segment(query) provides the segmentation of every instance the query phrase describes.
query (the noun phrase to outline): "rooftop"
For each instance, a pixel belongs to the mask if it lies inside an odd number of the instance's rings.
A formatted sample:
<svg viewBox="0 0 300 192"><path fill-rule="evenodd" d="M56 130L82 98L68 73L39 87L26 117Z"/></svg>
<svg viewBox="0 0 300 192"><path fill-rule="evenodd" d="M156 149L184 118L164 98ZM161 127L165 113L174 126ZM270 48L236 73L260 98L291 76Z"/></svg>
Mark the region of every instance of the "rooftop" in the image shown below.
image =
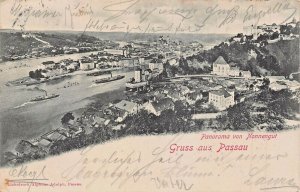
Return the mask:
<svg viewBox="0 0 300 192"><path fill-rule="evenodd" d="M120 101L121 102L115 104L115 107L120 109L123 110L128 111L126 112L131 112L134 107L136 107L137 104L133 102L125 100L124 100Z"/></svg>
<svg viewBox="0 0 300 192"><path fill-rule="evenodd" d="M211 93L219 96L224 96L226 98L232 95L227 91L224 89L220 89L222 90L211 91Z"/></svg>
<svg viewBox="0 0 300 192"><path fill-rule="evenodd" d="M214 63L217 64L228 64L222 56L219 56L215 61Z"/></svg>
<svg viewBox="0 0 300 192"><path fill-rule="evenodd" d="M44 65L55 64L55 62L53 61L46 61L41 63Z"/></svg>
<svg viewBox="0 0 300 192"><path fill-rule="evenodd" d="M169 98L165 98L161 100L160 100L157 102L152 102L152 104L155 110L159 112L161 112L167 109L169 109L173 107L174 105L173 101L171 101L173 100Z"/></svg>

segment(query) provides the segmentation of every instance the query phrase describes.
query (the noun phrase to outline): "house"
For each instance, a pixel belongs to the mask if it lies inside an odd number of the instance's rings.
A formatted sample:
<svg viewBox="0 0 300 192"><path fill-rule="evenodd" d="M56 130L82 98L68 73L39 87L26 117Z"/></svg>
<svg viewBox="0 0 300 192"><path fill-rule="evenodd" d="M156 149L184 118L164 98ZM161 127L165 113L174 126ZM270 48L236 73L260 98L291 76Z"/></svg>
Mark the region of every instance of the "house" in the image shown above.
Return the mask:
<svg viewBox="0 0 300 192"><path fill-rule="evenodd" d="M165 99L162 99L158 101L149 102L144 104L144 109L150 113L151 113L157 116L160 116L161 112L165 110L170 109L174 110L174 104L172 100L173 99L167 98L163 98Z"/></svg>
<svg viewBox="0 0 300 192"><path fill-rule="evenodd" d="M212 73L218 75L224 76L228 76L230 72L230 65L226 62L222 56L219 56L213 64L213 69Z"/></svg>
<svg viewBox="0 0 300 192"><path fill-rule="evenodd" d="M158 69L160 71L164 70L163 69L163 63L161 59L152 59L149 64L149 69L152 71L154 71L154 69Z"/></svg>
<svg viewBox="0 0 300 192"><path fill-rule="evenodd" d="M56 130L56 131L53 132L47 135L47 137L45 139L52 141L55 141L62 140L66 139L66 136L65 135L60 133L60 132Z"/></svg>
<svg viewBox="0 0 300 192"><path fill-rule="evenodd" d="M55 62L53 61L44 61L46 62L42 62L42 65L46 66L44 67L48 69L53 69L55 66Z"/></svg>
<svg viewBox="0 0 300 192"><path fill-rule="evenodd" d="M106 123L106 119L103 118L98 116L94 116L93 118L94 122L93 121L93 126L98 127L101 125L108 125Z"/></svg>
<svg viewBox="0 0 300 192"><path fill-rule="evenodd" d="M231 76L238 77L240 75L240 71L238 67L230 67L229 75Z"/></svg>
<svg viewBox="0 0 300 192"><path fill-rule="evenodd" d="M187 86L181 85L180 87L179 85L180 91L180 92L182 95L186 95L186 94L191 92L191 91Z"/></svg>
<svg viewBox="0 0 300 192"><path fill-rule="evenodd" d="M184 99L184 98L180 92L176 90L169 90L166 95L167 97L172 99L174 101L180 100Z"/></svg>
<svg viewBox="0 0 300 192"><path fill-rule="evenodd" d="M128 112L124 110L121 110L121 108L118 112L118 116L115 120L115 122L116 122L120 123L124 121L128 115Z"/></svg>
<svg viewBox="0 0 300 192"><path fill-rule="evenodd" d="M52 143L49 139L42 138L38 143L38 146L45 149L49 149Z"/></svg>
<svg viewBox="0 0 300 192"><path fill-rule="evenodd" d="M235 87L236 90L241 91L247 91L248 89L246 85L242 84L236 84Z"/></svg>
<svg viewBox="0 0 300 192"><path fill-rule="evenodd" d="M138 104L130 101L125 100L121 100L121 101L115 104L114 107L118 109L123 110L129 114L136 114L138 111Z"/></svg>
<svg viewBox="0 0 300 192"><path fill-rule="evenodd" d="M235 37L234 36L233 41L238 42L240 42L242 38L240 37Z"/></svg>
<svg viewBox="0 0 300 192"><path fill-rule="evenodd" d="M4 160L4 164L7 164L9 166L14 166L17 162L18 156L11 152L5 152L3 155Z"/></svg>
<svg viewBox="0 0 300 192"><path fill-rule="evenodd" d="M79 65L77 62L74 62L70 63L70 64L66 66L66 69L69 71L75 71L76 69Z"/></svg>
<svg viewBox="0 0 300 192"><path fill-rule="evenodd" d="M95 64L94 63L91 59L87 58L84 58L79 60L80 65L80 69L83 70L88 70L93 69L95 68Z"/></svg>
<svg viewBox="0 0 300 192"><path fill-rule="evenodd" d="M272 82L273 84L273 82L285 80L285 76L266 76L265 78L269 79L271 84Z"/></svg>
<svg viewBox="0 0 300 192"><path fill-rule="evenodd" d="M108 54L114 55L118 55L122 56L127 57L128 54L126 49L104 49L104 53L105 52Z"/></svg>
<svg viewBox="0 0 300 192"><path fill-rule="evenodd" d="M220 110L223 110L229 107L234 105L234 91L230 90L226 90L222 88L222 89L214 91L209 92L209 102L211 103Z"/></svg>
<svg viewBox="0 0 300 192"><path fill-rule="evenodd" d="M241 76L247 78L251 78L251 72L249 71L241 71Z"/></svg>
<svg viewBox="0 0 300 192"><path fill-rule="evenodd" d="M186 101L191 105L196 103L196 101L202 99L203 97L202 93L192 92L194 93L188 93L186 96Z"/></svg>
<svg viewBox="0 0 300 192"><path fill-rule="evenodd" d="M281 82L272 82L271 84L270 82L269 88L274 91L280 91L281 90L288 89L288 87L285 83Z"/></svg>
<svg viewBox="0 0 300 192"><path fill-rule="evenodd" d="M152 78L152 71L149 69L145 70L144 73L145 81L151 80Z"/></svg>
<svg viewBox="0 0 300 192"><path fill-rule="evenodd" d="M19 154L28 154L36 152L38 149L38 147L34 145L30 142L25 140L21 140L17 145L15 149L15 151Z"/></svg>

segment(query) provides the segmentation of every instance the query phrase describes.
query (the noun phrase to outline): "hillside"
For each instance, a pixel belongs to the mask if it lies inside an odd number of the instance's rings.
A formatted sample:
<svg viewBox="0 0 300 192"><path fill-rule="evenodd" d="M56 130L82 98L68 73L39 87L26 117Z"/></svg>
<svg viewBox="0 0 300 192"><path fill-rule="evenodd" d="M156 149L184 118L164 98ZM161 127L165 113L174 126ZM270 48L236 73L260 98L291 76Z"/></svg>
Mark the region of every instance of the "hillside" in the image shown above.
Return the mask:
<svg viewBox="0 0 300 192"><path fill-rule="evenodd" d="M223 56L226 61L232 66L236 66L243 70L247 70L251 71L252 75L289 75L290 73L299 71L299 38L296 38L292 40L281 40L277 42L264 45L259 47L255 44L249 41L243 43L232 41L230 43L226 42L222 42L222 43L209 50L206 50L196 55L194 55L185 59L181 59L178 68L176 69L172 66L174 73L182 73L209 72L209 69L203 71L203 67L195 68L195 62L198 62L198 66L205 65L208 63L212 64L219 56Z"/></svg>
<svg viewBox="0 0 300 192"><path fill-rule="evenodd" d="M299 38L296 39L291 41L281 41L271 44L267 45L266 48L269 52L269 54L274 55L276 58L278 63L279 63L281 70L280 72L283 74L289 74L293 72L299 71L299 45Z"/></svg>
<svg viewBox="0 0 300 192"><path fill-rule="evenodd" d="M22 55L27 53L29 48L30 49L37 47L42 46L43 43L39 42L39 41L31 37L25 38L22 37L22 33L12 33L0 32L0 45L1 43L0 50L0 56L11 55Z"/></svg>
<svg viewBox="0 0 300 192"><path fill-rule="evenodd" d="M3 60L6 59L10 61L11 57L13 61L15 56L17 60L25 56L23 55L29 55L33 53L33 52L37 52L45 54L53 54L53 48L56 54L61 54L62 47L97 47L102 46L106 43L98 39L98 38L90 36L85 34L81 34L53 33L52 34L46 33L36 32L32 33L14 32L0 32L0 56ZM39 56L38 54L34 56Z"/></svg>

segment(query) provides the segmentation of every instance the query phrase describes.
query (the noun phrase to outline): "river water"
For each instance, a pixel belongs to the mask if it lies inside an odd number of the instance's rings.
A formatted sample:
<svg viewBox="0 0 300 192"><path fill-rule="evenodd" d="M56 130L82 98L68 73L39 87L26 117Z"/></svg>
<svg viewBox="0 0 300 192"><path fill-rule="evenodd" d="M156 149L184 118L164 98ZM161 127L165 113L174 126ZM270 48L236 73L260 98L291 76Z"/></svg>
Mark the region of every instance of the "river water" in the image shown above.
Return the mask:
<svg viewBox="0 0 300 192"><path fill-rule="evenodd" d="M101 94L112 91L124 92L125 88L125 82L134 75L132 71L114 71L113 75L121 74L126 76L124 79L97 85L92 82L96 79L106 77L105 75L96 77L90 76L86 76L86 74L73 75L64 79L54 81L37 85L25 86L6 86L5 84L9 81L28 76L29 71L42 67L41 63L48 60L58 61L63 59L70 58L76 60L85 55L91 54L89 53L81 53L79 54L65 55L54 57L29 59L20 61L6 62L0 64L0 92L0 154L8 150L13 150L17 142L21 139L31 139L48 131L59 127L61 117L67 112L82 108L93 101L92 96L97 95L97 99L101 99ZM46 94L41 90L46 90L48 94L55 93L61 95L54 99L35 102L29 102L32 98ZM108 95L104 94L105 101L109 101ZM26 66L21 65L25 63ZM20 65L24 67L17 67Z"/></svg>

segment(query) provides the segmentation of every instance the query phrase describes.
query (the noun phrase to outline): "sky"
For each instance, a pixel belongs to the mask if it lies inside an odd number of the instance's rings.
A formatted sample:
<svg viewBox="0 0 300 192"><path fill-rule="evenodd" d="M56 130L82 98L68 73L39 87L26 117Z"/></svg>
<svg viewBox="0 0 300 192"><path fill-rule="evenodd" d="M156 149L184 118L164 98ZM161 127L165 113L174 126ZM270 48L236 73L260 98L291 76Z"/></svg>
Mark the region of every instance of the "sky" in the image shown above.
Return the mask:
<svg viewBox="0 0 300 192"><path fill-rule="evenodd" d="M270 24L274 23L279 24L291 22L293 18L299 21L299 15L300 1L294 0L209 0L101 0L0 0L0 29L21 29L25 31L47 30L89 31L112 32L164 33L206 33L235 34L243 31L243 27L253 25Z"/></svg>

